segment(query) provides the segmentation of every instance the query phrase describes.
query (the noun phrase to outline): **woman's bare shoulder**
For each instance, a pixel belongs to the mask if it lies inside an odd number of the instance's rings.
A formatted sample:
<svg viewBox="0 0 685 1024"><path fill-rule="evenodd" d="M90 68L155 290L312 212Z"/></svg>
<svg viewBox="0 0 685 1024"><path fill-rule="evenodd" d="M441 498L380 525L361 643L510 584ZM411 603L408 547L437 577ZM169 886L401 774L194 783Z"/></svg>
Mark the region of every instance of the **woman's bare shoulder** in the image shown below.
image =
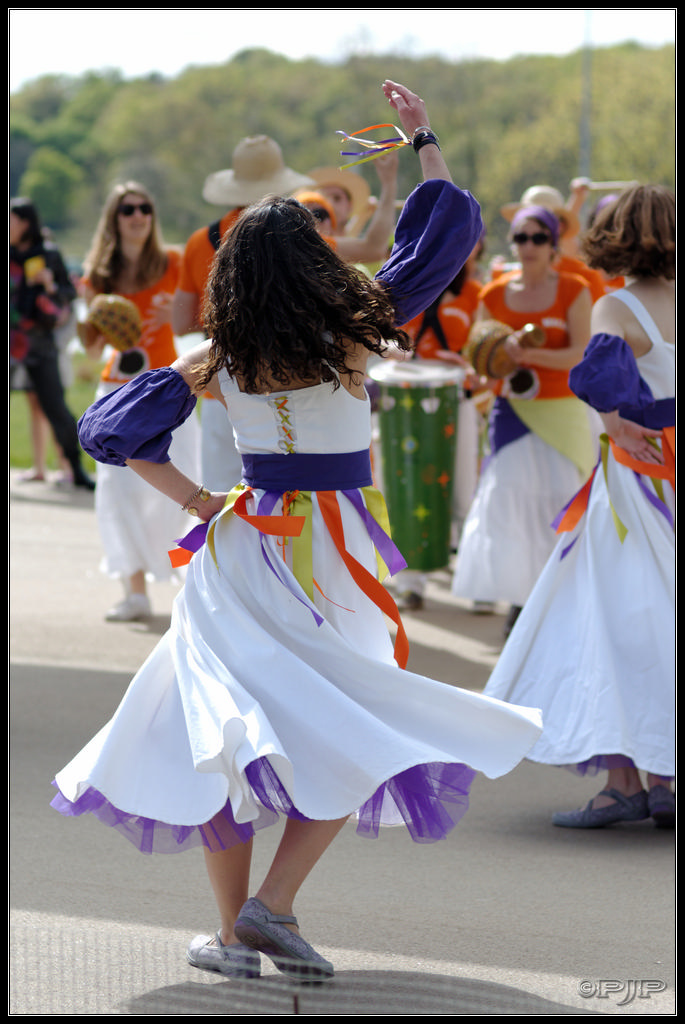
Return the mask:
<svg viewBox="0 0 685 1024"><path fill-rule="evenodd" d="M197 392L208 389L206 388L198 388L196 383L198 375L198 371L205 365L209 357L211 342L207 340L180 355L173 364L173 368L182 376L192 391Z"/></svg>

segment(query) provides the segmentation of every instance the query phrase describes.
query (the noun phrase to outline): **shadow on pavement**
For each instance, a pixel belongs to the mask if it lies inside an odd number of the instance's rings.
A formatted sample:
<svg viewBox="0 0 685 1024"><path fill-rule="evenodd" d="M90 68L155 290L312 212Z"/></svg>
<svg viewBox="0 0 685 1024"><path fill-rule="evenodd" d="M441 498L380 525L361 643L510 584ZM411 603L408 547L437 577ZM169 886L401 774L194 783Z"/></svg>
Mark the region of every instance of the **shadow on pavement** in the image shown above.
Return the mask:
<svg viewBox="0 0 685 1024"><path fill-rule="evenodd" d="M349 1015L353 1016L462 1015L578 1015L578 1009L545 999L513 987L471 979L408 972L351 970L337 973L335 979L321 985L297 985L279 978L263 978L256 981L220 981L209 986L192 983L152 991L127 1003L123 1011L132 1015L175 1014L270 1015Z"/></svg>

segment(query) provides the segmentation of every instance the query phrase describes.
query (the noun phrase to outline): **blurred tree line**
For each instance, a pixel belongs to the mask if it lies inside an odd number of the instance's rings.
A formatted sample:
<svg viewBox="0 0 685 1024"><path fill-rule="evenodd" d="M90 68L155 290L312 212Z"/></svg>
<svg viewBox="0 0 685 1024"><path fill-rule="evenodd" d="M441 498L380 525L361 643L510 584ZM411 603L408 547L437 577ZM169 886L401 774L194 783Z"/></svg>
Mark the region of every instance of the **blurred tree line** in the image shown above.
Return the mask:
<svg viewBox="0 0 685 1024"><path fill-rule="evenodd" d="M648 49L633 43L558 57L519 57L507 61L471 60L453 63L437 57L414 59L396 55L351 57L341 64L291 60L263 49L245 50L222 66L191 67L171 80L157 74L125 81L117 71L90 72L80 77L46 76L35 79L10 98L10 195L29 195L40 209L43 222L57 234L64 256L77 265L85 255L105 198L115 182L132 179L144 183L156 197L166 242L182 244L192 231L222 213L202 200L202 185L208 173L231 166L233 150L243 136L266 133L280 142L286 164L303 173L315 166L341 164L339 128L348 132L395 118L379 89L385 77L405 83L424 98L455 182L471 191L480 201L489 235L488 252L505 251L506 223L498 212L503 203L517 200L530 184L551 184L567 195L571 179L586 174L596 181L636 179L675 186L675 47ZM419 179L419 162L409 150L400 153L400 197L406 197ZM371 162L360 169L377 195L377 179Z"/></svg>

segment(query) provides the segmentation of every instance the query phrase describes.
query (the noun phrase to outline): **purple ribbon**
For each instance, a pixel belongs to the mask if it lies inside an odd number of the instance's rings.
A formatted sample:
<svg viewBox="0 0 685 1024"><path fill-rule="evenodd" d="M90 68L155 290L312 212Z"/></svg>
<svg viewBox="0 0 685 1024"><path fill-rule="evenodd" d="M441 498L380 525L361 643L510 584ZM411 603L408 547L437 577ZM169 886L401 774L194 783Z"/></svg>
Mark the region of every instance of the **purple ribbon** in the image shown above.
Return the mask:
<svg viewBox="0 0 685 1024"><path fill-rule="evenodd" d="M389 571L393 576L398 572L407 567L407 563L399 550L389 536L371 514L364 504L362 496L358 490L352 491L343 491L344 494L357 510L375 547L378 551Z"/></svg>
<svg viewBox="0 0 685 1024"><path fill-rule="evenodd" d="M640 488L647 499L666 519L670 526L674 529L674 522L672 514L663 501L655 494L647 486L639 473L634 471L635 476L638 482Z"/></svg>
<svg viewBox="0 0 685 1024"><path fill-rule="evenodd" d="M195 527L184 537L180 539L176 539L175 542L178 546L193 553L193 554L200 550L206 541L209 526L209 522L202 522Z"/></svg>

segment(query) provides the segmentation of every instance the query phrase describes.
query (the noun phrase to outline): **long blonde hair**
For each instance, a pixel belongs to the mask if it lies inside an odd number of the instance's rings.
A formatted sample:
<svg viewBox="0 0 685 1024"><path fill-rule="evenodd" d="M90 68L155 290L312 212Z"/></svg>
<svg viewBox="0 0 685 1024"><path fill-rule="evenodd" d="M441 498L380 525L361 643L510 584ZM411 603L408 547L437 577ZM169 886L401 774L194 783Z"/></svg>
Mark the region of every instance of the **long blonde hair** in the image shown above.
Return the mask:
<svg viewBox="0 0 685 1024"><path fill-rule="evenodd" d="M94 291L108 293L115 292L124 264L117 218L120 205L126 195L134 194L142 197L152 206L152 218L151 229L143 249L136 275L136 285L141 290L153 284L163 276L167 265L167 256L158 221L154 201L148 190L138 182L129 181L115 186L106 201L87 256L84 262L84 274Z"/></svg>

